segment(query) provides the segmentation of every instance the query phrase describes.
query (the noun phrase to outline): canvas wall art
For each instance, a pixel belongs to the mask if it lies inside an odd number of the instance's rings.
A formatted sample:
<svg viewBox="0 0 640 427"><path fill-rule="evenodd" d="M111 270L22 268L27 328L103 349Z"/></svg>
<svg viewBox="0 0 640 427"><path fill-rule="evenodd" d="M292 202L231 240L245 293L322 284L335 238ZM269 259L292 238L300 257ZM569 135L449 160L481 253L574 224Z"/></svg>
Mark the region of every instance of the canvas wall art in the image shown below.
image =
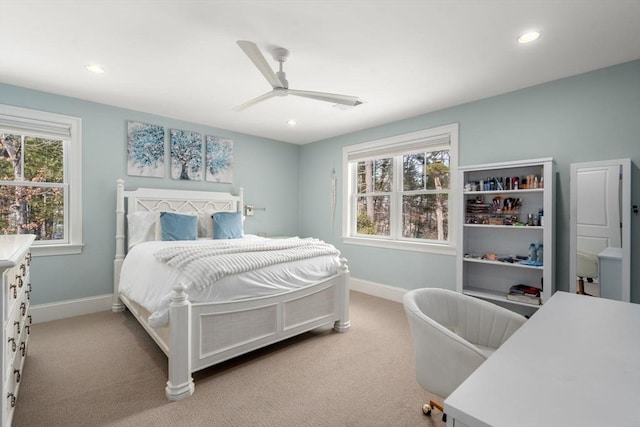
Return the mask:
<svg viewBox="0 0 640 427"><path fill-rule="evenodd" d="M200 133L181 130L171 129L170 132L171 156L171 178L179 180L189 180L198 181L202 180L202 139Z"/></svg>
<svg viewBox="0 0 640 427"><path fill-rule="evenodd" d="M154 177L163 178L165 173L165 129L161 126L131 121L127 122L127 174L133 176Z"/></svg>
<svg viewBox="0 0 640 427"><path fill-rule="evenodd" d="M233 160L233 140L212 136L205 136L205 140L206 154L205 158L206 166L206 182L228 183L232 183L233 179L233 170L232 166Z"/></svg>

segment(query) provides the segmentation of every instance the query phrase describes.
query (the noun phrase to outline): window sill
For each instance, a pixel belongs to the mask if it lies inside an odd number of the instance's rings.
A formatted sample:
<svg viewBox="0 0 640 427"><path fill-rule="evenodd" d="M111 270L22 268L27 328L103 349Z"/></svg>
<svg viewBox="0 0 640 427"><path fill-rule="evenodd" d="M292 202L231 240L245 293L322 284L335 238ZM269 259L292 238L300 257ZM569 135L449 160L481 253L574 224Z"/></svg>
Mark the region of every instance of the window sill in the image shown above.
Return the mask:
<svg viewBox="0 0 640 427"><path fill-rule="evenodd" d="M42 256L69 255L80 254L84 245L82 244L43 244L39 245L34 243L31 248L31 252L35 257Z"/></svg>
<svg viewBox="0 0 640 427"><path fill-rule="evenodd" d="M456 256L456 250L455 246L423 243L408 241L387 240L361 237L357 237L343 236L343 243L348 244L401 250L449 255Z"/></svg>

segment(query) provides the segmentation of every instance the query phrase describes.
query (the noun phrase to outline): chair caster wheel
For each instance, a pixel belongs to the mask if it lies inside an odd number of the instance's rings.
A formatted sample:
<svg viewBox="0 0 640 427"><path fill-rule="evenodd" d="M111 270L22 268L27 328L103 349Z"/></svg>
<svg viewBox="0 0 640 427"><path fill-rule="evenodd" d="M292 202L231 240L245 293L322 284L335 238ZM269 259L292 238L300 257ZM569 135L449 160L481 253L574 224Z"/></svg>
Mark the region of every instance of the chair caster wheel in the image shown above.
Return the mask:
<svg viewBox="0 0 640 427"><path fill-rule="evenodd" d="M429 404L424 404L422 408L424 415L429 416L431 415L432 408L431 407Z"/></svg>

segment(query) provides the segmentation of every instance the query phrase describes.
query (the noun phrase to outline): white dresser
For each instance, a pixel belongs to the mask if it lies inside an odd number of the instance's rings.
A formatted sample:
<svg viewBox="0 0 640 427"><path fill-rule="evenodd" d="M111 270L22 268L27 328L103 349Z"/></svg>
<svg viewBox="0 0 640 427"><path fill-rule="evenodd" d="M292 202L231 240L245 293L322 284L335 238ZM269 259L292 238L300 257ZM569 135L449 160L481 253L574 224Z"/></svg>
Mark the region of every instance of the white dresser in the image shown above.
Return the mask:
<svg viewBox="0 0 640 427"><path fill-rule="evenodd" d="M1 406L1 426L3 427L11 425L27 351L27 344L30 332L31 317L29 313L29 307L31 288L29 269L31 261L30 247L34 239L34 235L0 235L0 271L2 275L2 316L3 322L2 335L2 370L3 402Z"/></svg>

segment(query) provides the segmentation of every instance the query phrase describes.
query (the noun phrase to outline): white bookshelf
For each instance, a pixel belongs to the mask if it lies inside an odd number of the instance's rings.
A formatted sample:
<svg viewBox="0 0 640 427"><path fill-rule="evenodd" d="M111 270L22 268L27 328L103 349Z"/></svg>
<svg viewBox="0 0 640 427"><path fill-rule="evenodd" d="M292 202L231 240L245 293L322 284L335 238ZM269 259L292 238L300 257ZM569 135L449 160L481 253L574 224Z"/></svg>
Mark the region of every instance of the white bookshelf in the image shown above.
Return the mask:
<svg viewBox="0 0 640 427"><path fill-rule="evenodd" d="M457 288L459 292L495 302L526 315L532 314L540 306L509 300L505 298L511 285L523 284L542 288L541 297L543 305L555 291L554 274L554 203L555 165L552 158L539 159L459 167L460 196L462 201L459 217L457 272ZM543 244L542 265L526 265L521 258L528 257L530 243ZM507 178L518 177L518 190L507 184ZM538 177L524 187L521 180L526 177ZM540 210L543 214L542 221L537 221ZM529 214L533 215L533 223L529 223Z"/></svg>

